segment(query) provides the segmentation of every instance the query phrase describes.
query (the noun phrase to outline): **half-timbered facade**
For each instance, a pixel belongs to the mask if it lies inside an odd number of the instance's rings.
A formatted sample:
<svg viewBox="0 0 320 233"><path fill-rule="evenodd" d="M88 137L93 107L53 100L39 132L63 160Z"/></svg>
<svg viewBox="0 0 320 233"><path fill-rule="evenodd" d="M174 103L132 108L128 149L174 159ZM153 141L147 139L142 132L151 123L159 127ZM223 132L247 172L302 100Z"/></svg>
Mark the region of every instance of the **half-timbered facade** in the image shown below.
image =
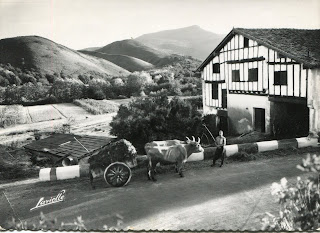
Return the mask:
<svg viewBox="0 0 320 233"><path fill-rule="evenodd" d="M281 133L290 132L297 135L307 134L311 131L320 132L320 30L276 29L247 29L235 28L230 32L201 65L198 69L201 73L201 77L203 81L203 104L204 114L216 114L222 128L228 123L229 132L240 134L253 129L259 131L269 133ZM295 125L295 133L289 126Z"/></svg>

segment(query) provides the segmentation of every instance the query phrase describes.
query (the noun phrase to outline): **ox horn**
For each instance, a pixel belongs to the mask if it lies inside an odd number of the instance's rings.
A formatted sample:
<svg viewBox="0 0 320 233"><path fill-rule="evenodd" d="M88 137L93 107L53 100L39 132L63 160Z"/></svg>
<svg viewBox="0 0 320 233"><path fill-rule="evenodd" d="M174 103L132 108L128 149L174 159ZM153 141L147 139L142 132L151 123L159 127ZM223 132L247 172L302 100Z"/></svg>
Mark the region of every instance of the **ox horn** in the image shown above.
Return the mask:
<svg viewBox="0 0 320 233"><path fill-rule="evenodd" d="M200 138L198 136L198 142L200 145Z"/></svg>
<svg viewBox="0 0 320 233"><path fill-rule="evenodd" d="M192 136L193 140L191 141L195 142L195 138L196 137Z"/></svg>
<svg viewBox="0 0 320 233"><path fill-rule="evenodd" d="M187 137L186 136L187 142L188 142L192 141Z"/></svg>

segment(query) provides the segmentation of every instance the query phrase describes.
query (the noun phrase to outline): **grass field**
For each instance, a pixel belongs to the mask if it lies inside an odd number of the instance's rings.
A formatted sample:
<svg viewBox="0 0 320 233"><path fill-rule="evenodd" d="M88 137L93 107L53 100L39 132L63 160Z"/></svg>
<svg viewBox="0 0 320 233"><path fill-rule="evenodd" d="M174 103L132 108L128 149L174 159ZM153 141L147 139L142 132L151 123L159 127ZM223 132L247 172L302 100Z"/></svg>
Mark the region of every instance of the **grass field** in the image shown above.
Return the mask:
<svg viewBox="0 0 320 233"><path fill-rule="evenodd" d="M27 110L33 123L38 122L48 121L53 120L62 119L63 117L60 112L51 105L42 105L38 106L33 106L27 107Z"/></svg>
<svg viewBox="0 0 320 233"><path fill-rule="evenodd" d="M80 100L75 100L74 103L75 104L81 107L90 113L91 113L95 115L103 114L112 113L117 111L119 105L111 101L105 100L84 99L78 99Z"/></svg>
<svg viewBox="0 0 320 233"><path fill-rule="evenodd" d="M76 118L81 116L85 116L89 115L90 116L91 114L81 107L74 105L76 104L70 103L62 103L60 104L53 104L52 106L58 110L64 117L69 118L71 117Z"/></svg>

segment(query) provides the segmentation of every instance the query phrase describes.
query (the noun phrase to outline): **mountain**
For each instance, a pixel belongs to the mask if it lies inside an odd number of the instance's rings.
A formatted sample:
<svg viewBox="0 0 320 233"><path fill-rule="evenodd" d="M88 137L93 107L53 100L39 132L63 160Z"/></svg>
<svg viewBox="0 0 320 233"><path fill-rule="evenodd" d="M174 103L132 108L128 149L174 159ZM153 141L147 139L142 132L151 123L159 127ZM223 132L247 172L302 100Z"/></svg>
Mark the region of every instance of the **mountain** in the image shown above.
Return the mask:
<svg viewBox="0 0 320 233"><path fill-rule="evenodd" d="M177 29L161 31L153 33L145 34L135 39L137 41L148 46L166 53L171 53L184 55L191 56L198 59L204 60L213 50L221 41L225 35L221 35L210 32L203 29L195 25L193 26Z"/></svg>
<svg viewBox="0 0 320 233"><path fill-rule="evenodd" d="M99 49L102 47L90 47L82 49L82 51L94 51Z"/></svg>
<svg viewBox="0 0 320 233"><path fill-rule="evenodd" d="M137 71L148 70L153 68L155 66L152 64L137 58L130 56L118 54L109 54L93 51L80 50L80 52L94 56L105 59L127 70L131 72Z"/></svg>
<svg viewBox="0 0 320 233"><path fill-rule="evenodd" d="M147 46L135 40L131 39L127 40L117 41L107 45L95 51L106 54L120 55L124 55L134 57L157 66L161 60L161 59L166 58L169 54Z"/></svg>
<svg viewBox="0 0 320 233"><path fill-rule="evenodd" d="M0 63L6 64L9 63L13 66L23 69L31 69L31 68L44 75L56 73L71 77L77 77L81 74L98 74L114 76L123 75L128 75L130 72L104 59L99 58L81 53L54 42L48 39L37 36L24 36L20 37L8 38L0 40Z"/></svg>

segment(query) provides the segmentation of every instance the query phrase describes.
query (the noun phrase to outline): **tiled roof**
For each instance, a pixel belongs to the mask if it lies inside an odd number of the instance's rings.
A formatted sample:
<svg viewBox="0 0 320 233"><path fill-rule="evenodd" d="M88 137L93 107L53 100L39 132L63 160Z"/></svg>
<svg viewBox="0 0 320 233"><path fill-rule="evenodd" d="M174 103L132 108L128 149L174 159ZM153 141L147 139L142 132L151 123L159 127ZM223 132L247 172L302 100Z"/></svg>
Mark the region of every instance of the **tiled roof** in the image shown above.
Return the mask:
<svg viewBox="0 0 320 233"><path fill-rule="evenodd" d="M219 51L232 38L234 34L239 34L256 41L260 44L265 46L301 63L305 66L309 68L313 68L320 67L320 29L313 30L301 29L254 29L234 28L213 51L203 63L199 66L198 70L202 70Z"/></svg>
<svg viewBox="0 0 320 233"><path fill-rule="evenodd" d="M25 146L26 149L49 153L61 157L63 157L67 155L71 155L78 158L82 157L89 153L99 149L107 144L112 141L112 138L93 136L84 136L69 134L55 134L50 137L33 142Z"/></svg>

